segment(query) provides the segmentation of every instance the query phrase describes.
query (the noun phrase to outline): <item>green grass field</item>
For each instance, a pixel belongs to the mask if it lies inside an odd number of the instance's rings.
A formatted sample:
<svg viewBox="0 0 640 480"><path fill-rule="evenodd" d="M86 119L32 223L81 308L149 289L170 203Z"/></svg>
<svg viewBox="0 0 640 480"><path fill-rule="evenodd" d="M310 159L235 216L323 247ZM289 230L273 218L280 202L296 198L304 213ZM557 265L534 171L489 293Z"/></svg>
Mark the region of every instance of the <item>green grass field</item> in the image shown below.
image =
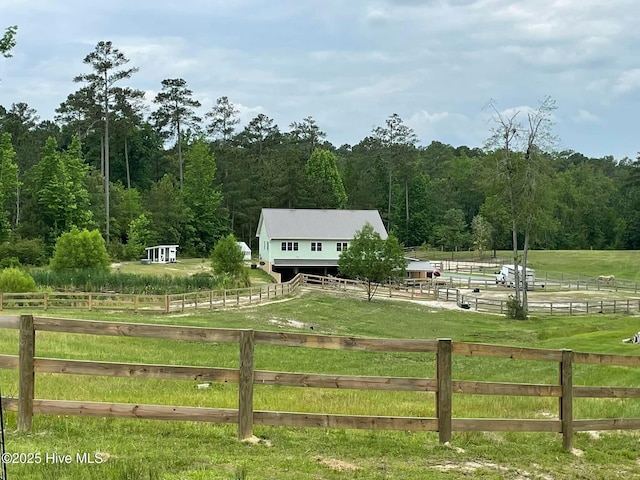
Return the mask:
<svg viewBox="0 0 640 480"><path fill-rule="evenodd" d="M9 479L164 479L454 479L609 479L640 476L640 432L577 433L573 443L583 456L564 452L559 434L505 433L454 433L451 447L439 445L436 433L313 429L257 426L253 432L262 440L254 446L236 441L236 427L193 423L52 416L35 416L33 434L15 434L16 415L7 413L7 450L13 452L72 455L72 464L9 465ZM105 312L49 312L51 316L151 323L308 332L328 334L404 338L446 338L463 341L640 355L639 347L620 342L640 329L640 318L627 316L541 317L522 322L468 312L442 311L414 303L316 294L307 294L287 301L249 308L180 315L155 316ZM36 341L37 356L64 358L238 368L238 345L130 338L87 336L39 332ZM237 385L217 384L206 390L195 389L196 382L42 374L36 375L36 398L237 408ZM254 409L268 410L402 416L434 416L434 397L431 393L337 390L255 386ZM255 360L257 369L316 373L435 377L434 355L299 349L258 345ZM453 376L460 380L548 383L557 382L557 363L454 357ZM453 417L544 418L558 415L558 399L455 395ZM640 418L640 399L603 400L575 399L575 418ZM574 376L575 385L638 386L638 371L629 368L576 365ZM0 330L0 354L18 353L17 331ZM0 380L4 395L17 396L17 372L0 369ZM78 464L74 455L87 452L105 461L99 464Z"/></svg>

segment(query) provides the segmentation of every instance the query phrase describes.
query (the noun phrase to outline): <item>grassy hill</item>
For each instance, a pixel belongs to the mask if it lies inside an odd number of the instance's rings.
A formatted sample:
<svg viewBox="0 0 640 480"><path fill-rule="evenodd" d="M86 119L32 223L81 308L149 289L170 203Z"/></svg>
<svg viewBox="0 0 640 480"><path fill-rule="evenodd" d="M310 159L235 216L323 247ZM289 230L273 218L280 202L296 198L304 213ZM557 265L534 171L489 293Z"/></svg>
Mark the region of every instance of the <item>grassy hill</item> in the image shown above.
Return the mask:
<svg viewBox="0 0 640 480"><path fill-rule="evenodd" d="M15 434L16 415L7 414L7 450L12 452L101 453L104 464L69 464L9 465L9 478L32 479L64 478L69 479L327 479L350 478L385 479L467 478L611 478L640 475L638 433L577 434L573 443L584 455L579 457L563 451L558 434L504 433L454 433L452 447L440 446L434 433L310 429L256 426L255 432L262 440L256 446L238 443L235 426L54 416L35 416L33 435ZM640 330L640 318L618 316L535 318L525 322L509 321L503 317L434 309L414 303L307 294L289 301L236 310L156 317L94 312L55 312L55 316L154 323L312 332L343 335L406 338L450 338L454 340L640 355L639 347L620 343L622 339ZM38 374L36 380L36 398L237 408L237 385L217 384L206 390L195 389L196 382ZM38 332L37 356L129 362L238 367L237 345L194 343L147 339L83 336ZM405 416L433 416L434 395L426 392L376 392L257 386L255 391L254 408L267 410ZM259 345L256 349L256 369L320 373L434 377L434 355L297 349ZM454 357L454 379L549 383L557 381L557 363ZM557 399L459 395L454 397L454 417L546 418L558 415ZM576 399L575 418L640 417L640 402L636 399L604 400ZM574 384L637 386L638 372L628 368L576 366ZM17 354L18 343L16 331L0 331L0 354ZM0 371L0 382L4 395L17 396L16 371Z"/></svg>

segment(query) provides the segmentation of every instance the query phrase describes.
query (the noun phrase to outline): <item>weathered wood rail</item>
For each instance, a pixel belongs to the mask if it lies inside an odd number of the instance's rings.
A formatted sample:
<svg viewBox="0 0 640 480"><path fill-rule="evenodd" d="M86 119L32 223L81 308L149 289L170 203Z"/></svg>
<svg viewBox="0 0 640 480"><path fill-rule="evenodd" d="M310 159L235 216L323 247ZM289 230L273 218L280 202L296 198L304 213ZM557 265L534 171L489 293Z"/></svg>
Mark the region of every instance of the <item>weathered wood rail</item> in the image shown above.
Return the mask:
<svg viewBox="0 0 640 480"><path fill-rule="evenodd" d="M106 310L117 310L138 312L161 313L183 312L187 310L223 308L255 304L279 298L296 292L303 278L299 275L289 282L237 289L199 291L180 294L158 295L79 292L44 292L22 293L0 293L0 310L25 309L41 309L45 311L52 309Z"/></svg>
<svg viewBox="0 0 640 480"><path fill-rule="evenodd" d="M33 414L89 416L194 421L217 423L237 423L239 439L251 437L254 425L372 429L394 429L438 432L440 442L449 442L454 431L495 431L554 432L562 434L564 448L571 449L574 431L640 429L640 418L573 419L573 398L640 398L640 388L600 386L573 386L573 364L586 364L640 368L640 357L456 342L449 340L359 338L279 332L140 324L22 316L0 316L0 329L19 329L19 355L0 355L0 369L19 369L19 398L3 398L4 409L18 412L18 430L31 431ZM34 399L36 373L172 379L238 383L238 405L237 409ZM239 344L239 368L219 368L43 358L36 356L35 341L37 331L211 342L230 342ZM435 417L400 417L257 411L253 407L253 388L254 384L310 388L332 388L368 390L431 392L435 394ZM436 357L436 378L423 378L316 374L254 370L254 355L258 345L275 345L292 347L387 352L416 352ZM533 384L454 380L451 369L453 356L486 357L553 362L559 365L559 381L554 384ZM558 419L455 418L452 398L456 394L550 397L559 399Z"/></svg>

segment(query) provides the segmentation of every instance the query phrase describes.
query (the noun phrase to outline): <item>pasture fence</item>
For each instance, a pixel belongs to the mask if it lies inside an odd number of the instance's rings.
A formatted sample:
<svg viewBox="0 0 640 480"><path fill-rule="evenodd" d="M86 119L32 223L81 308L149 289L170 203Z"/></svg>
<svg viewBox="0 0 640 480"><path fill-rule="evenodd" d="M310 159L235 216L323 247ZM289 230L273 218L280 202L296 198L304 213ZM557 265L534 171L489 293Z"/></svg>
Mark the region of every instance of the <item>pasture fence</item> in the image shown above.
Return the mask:
<svg viewBox="0 0 640 480"><path fill-rule="evenodd" d="M178 294L156 295L108 293L60 292L0 293L0 310L22 309L23 308L47 310L53 308L89 310L113 310L156 313L170 313L198 309L209 309L249 305L282 297L297 292L303 278L299 275L288 282L235 289L200 291Z"/></svg>
<svg viewBox="0 0 640 480"><path fill-rule="evenodd" d="M553 432L562 434L563 447L571 450L574 432L596 430L640 430L640 418L574 419L574 398L640 399L640 388L611 386L576 386L574 379L574 364L640 368L640 356L631 356L494 345L453 341L449 339L402 339L346 337L283 332L140 324L23 316L0 316L0 328L19 329L19 355L0 355L0 369L18 369L19 396L1 398L6 411L17 411L18 431L31 431L33 414L173 420L237 424L239 440L252 437L254 425L367 429L378 430L382 429L437 432L441 443L451 441L452 432L473 431ZM38 399L34 398L36 373L189 380L238 383L238 409ZM238 344L239 357L238 368L121 363L37 357L35 346L36 332L54 332L206 342L229 342ZM365 390L431 392L435 400L433 417L408 417L268 411L255 410L253 406L254 385ZM284 372L256 370L254 359L262 345L305 348L378 352L412 352L435 357L435 378L366 376ZM452 370L453 356L484 357L557 363L559 374L557 382L548 384L513 383L459 380L454 379ZM460 418L455 415L453 397L458 394L556 398L558 402L558 418Z"/></svg>

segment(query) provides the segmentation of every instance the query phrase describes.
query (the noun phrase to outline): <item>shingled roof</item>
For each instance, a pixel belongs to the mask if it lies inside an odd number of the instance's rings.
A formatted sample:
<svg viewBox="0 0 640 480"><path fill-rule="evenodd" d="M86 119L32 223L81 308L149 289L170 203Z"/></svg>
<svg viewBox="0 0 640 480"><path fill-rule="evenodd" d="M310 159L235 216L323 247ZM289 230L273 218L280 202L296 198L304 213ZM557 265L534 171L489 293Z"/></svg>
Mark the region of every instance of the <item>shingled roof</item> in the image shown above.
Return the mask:
<svg viewBox="0 0 640 480"><path fill-rule="evenodd" d="M258 235L264 223L269 239L347 240L353 238L357 230L361 230L367 221L383 239L387 239L387 233L378 210L347 210L325 209L279 209L263 208L261 214L258 226Z"/></svg>

